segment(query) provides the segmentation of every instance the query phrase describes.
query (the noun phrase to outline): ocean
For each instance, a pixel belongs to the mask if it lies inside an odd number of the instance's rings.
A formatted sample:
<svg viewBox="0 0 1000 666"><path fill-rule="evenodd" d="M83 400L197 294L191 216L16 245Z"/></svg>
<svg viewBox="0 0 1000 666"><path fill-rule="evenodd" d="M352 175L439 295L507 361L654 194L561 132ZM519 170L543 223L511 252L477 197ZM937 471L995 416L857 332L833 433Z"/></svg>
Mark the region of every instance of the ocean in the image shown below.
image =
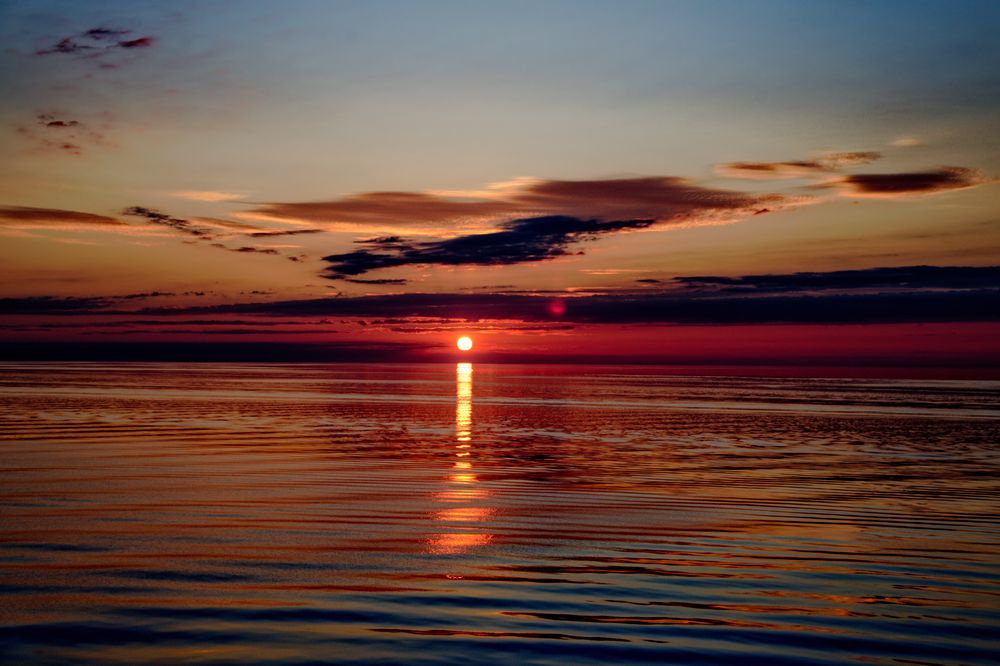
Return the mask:
<svg viewBox="0 0 1000 666"><path fill-rule="evenodd" d="M0 661L13 664L770 664L996 664L1000 601L1000 381L692 376L650 368L603 366L7 363L0 370Z"/></svg>

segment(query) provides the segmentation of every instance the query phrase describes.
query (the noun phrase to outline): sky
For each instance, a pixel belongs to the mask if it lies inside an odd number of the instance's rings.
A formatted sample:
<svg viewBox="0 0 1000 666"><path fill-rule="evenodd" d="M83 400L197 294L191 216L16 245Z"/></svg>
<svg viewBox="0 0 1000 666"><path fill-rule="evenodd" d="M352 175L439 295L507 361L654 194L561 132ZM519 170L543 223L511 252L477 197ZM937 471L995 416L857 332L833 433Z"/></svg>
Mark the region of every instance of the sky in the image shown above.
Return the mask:
<svg viewBox="0 0 1000 666"><path fill-rule="evenodd" d="M1000 45L1000 4L993 2L564 1L500 2L66 2L2 0L0 15L0 357L327 360L450 360L459 334L475 338L474 359L702 364L867 365L1000 368L1000 218Z"/></svg>

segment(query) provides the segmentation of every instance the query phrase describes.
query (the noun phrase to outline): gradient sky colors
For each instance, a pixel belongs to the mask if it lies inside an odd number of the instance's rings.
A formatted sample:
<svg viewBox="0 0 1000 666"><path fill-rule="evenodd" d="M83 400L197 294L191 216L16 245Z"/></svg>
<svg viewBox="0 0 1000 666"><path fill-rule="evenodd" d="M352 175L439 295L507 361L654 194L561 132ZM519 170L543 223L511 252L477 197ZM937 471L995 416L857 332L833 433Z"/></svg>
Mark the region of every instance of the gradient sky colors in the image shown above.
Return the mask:
<svg viewBox="0 0 1000 666"><path fill-rule="evenodd" d="M200 359L229 344L259 358L449 358L460 333L473 335L479 360L593 359L647 362L1000 366L1000 206L999 191L1000 5L994 2L373 2L37 2L0 3L0 124L5 156L0 165L0 310L5 356L87 356L87 349L140 348L150 358L201 345Z"/></svg>

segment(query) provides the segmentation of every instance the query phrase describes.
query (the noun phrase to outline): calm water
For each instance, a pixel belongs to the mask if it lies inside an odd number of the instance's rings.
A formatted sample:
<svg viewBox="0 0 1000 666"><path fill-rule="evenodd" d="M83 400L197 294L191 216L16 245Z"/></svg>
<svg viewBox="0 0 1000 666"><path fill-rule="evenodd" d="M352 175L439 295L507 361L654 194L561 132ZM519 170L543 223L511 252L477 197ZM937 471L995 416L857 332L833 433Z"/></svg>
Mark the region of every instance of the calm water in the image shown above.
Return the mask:
<svg viewBox="0 0 1000 666"><path fill-rule="evenodd" d="M1000 581L1000 384L992 382L698 378L598 367L6 364L0 368L0 661L7 663L181 663L630 664L996 664Z"/></svg>

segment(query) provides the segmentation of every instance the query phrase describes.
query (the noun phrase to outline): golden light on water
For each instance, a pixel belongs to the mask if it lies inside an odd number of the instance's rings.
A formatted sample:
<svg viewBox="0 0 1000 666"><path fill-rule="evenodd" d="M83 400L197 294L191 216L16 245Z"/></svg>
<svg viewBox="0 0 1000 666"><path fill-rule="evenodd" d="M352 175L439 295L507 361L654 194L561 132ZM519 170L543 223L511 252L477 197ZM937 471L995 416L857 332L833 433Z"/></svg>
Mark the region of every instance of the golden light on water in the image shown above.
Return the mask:
<svg viewBox="0 0 1000 666"><path fill-rule="evenodd" d="M461 336L457 341L457 346L459 350L463 351L467 351L471 350L473 346L473 342L471 338L467 336Z"/></svg>
<svg viewBox="0 0 1000 666"><path fill-rule="evenodd" d="M479 479L474 472L473 453L473 404L473 363L464 362L456 364L456 389L454 455L451 471L446 478L449 487L435 496L438 501L461 506L449 506L432 514L433 520L445 523L458 523L451 532L433 535L429 540L429 552L439 554L456 554L489 544L494 535L485 532L485 523L496 511L477 502L489 496L488 492L479 487ZM469 350L473 342L467 337L461 337L458 342L459 349Z"/></svg>

